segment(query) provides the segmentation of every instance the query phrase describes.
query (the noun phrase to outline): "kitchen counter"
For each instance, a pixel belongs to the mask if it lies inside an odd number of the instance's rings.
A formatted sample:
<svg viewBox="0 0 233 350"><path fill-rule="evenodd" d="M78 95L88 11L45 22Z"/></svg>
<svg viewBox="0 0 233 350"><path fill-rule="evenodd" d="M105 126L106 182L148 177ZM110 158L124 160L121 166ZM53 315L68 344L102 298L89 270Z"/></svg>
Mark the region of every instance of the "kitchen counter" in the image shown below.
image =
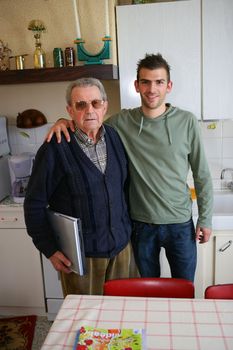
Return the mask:
<svg viewBox="0 0 233 350"><path fill-rule="evenodd" d="M24 204L15 203L12 198L13 197L9 196L5 198L1 201L0 202L0 208L3 207L9 206L16 207L22 207L23 205Z"/></svg>

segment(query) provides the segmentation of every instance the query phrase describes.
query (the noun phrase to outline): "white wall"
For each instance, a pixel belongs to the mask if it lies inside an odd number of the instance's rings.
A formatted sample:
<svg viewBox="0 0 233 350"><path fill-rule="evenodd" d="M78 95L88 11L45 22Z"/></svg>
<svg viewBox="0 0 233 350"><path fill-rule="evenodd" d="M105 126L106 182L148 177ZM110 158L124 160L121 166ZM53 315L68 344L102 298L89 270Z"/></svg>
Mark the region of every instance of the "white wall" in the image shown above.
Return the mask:
<svg viewBox="0 0 233 350"><path fill-rule="evenodd" d="M70 82L45 83L19 84L7 85L0 85L0 115L6 115L10 124L16 124L16 119L17 115L27 109L36 109L42 112L46 117L48 121L55 121L62 116L67 116L65 96L67 86ZM120 108L119 85L119 81L113 80L115 81L102 81L108 95L109 105L107 116L117 112Z"/></svg>
<svg viewBox="0 0 233 350"><path fill-rule="evenodd" d="M25 61L26 68L32 68L33 64L32 55L35 48L35 40L31 31L27 29L29 22L34 19L39 19L43 21L47 29L42 35L42 46L46 52L47 60L47 66L53 67L53 58L52 56L53 48L58 47L64 49L71 46L75 47L74 41L77 37L75 16L74 13L73 0L0 0L0 39L8 43L9 47L12 51L12 55L17 55L28 54ZM76 0L78 7L79 19L82 39L85 39L85 48L92 53L97 53L103 45L102 39L105 34L106 25L105 14L105 0ZM115 0L108 0L109 6L109 18L110 34L112 38L112 59L107 61L116 64L116 38L114 10ZM12 69L15 63L12 59Z"/></svg>
<svg viewBox="0 0 233 350"><path fill-rule="evenodd" d="M45 22L47 30L42 35L42 46L46 53L47 67L53 67L53 47L60 47L64 49L71 46L76 50L76 45L73 43L76 38L76 26L73 3L73 0L0 0L0 38L4 43L8 43L8 47L12 50L11 55L28 54L25 59L25 69L33 68L33 61L32 57L35 46L35 40L31 31L27 29L29 22L33 19L39 19ZM0 115L4 115L8 117L10 124L15 124L18 113L30 108L39 110L46 116L49 121L54 121L60 116L66 114L65 105L65 90L68 82L54 83L6 85L0 85ZM85 40L85 49L92 54L97 53L103 46L102 38L104 37L106 28L105 11L105 0L76 0L78 7L79 19L82 38ZM115 15L114 8L116 0L108 0L109 6L109 17L110 35L112 39L111 46L111 58L105 61L106 64L117 64L116 43ZM119 81L104 81L110 104L108 115L115 113L119 108ZM12 58L10 68L15 70L15 62ZM76 65L83 65L83 62L76 61Z"/></svg>

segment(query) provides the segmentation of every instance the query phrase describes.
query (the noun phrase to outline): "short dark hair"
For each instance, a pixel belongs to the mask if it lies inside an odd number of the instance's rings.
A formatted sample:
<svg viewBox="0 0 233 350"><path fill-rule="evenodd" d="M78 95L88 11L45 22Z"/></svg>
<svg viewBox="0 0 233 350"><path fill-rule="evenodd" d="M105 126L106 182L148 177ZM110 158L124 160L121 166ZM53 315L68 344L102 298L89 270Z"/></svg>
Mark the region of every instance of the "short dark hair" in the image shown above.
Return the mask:
<svg viewBox="0 0 233 350"><path fill-rule="evenodd" d="M139 74L141 69L144 68L152 70L155 69L162 68L166 69L168 82L170 81L170 67L166 60L164 59L160 53L155 54L146 54L144 58L138 61L137 66L137 81L139 81Z"/></svg>

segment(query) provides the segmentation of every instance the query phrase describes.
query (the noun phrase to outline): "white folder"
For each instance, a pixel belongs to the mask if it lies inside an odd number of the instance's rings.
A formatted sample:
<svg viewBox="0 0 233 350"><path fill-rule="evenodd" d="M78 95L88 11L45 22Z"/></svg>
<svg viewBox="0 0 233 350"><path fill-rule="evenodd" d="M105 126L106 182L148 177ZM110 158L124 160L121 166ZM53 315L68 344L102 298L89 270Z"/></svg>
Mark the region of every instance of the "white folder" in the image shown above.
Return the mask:
<svg viewBox="0 0 233 350"><path fill-rule="evenodd" d="M83 239L82 235L81 220L77 218L65 215L61 213L53 211L49 208L47 209L48 219L52 229L59 248L62 252L72 263L70 269L81 276L85 275L85 255Z"/></svg>

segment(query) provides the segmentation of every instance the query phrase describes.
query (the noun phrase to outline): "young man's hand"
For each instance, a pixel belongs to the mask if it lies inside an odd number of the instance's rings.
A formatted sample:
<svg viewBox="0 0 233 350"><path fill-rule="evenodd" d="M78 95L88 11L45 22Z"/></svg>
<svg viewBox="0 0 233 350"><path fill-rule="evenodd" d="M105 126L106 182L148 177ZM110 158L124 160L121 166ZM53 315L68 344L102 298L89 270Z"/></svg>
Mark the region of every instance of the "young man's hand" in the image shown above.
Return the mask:
<svg viewBox="0 0 233 350"><path fill-rule="evenodd" d="M67 141L70 142L70 136L68 130L69 127L74 133L75 129L73 121L74 120L70 120L63 118L61 118L51 127L45 138L46 142L50 142L53 135L56 134L57 142L60 143L61 141L61 133L63 132L64 135Z"/></svg>
<svg viewBox="0 0 233 350"><path fill-rule="evenodd" d="M208 242L211 235L212 231L210 228L206 228L197 226L196 229L196 240L199 241L200 244Z"/></svg>

